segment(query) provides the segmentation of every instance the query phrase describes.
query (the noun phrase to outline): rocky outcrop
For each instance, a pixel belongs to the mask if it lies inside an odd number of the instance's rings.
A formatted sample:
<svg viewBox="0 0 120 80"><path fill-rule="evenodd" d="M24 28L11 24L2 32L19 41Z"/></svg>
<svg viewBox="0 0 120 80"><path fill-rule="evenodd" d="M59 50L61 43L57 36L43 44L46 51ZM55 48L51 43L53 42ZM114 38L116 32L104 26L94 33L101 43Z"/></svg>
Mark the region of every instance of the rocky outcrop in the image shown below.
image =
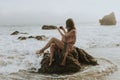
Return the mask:
<svg viewBox="0 0 120 80"><path fill-rule="evenodd" d="M48 38L46 36L42 35L40 36L36 36L35 39L40 40L46 40Z"/></svg>
<svg viewBox="0 0 120 80"><path fill-rule="evenodd" d="M20 40L26 40L27 38L28 37L23 37L21 36L17 38Z"/></svg>
<svg viewBox="0 0 120 80"><path fill-rule="evenodd" d="M31 38L38 40L44 40L49 39L44 35L40 35L36 36L31 36L25 37L27 36L21 36L17 38L20 40L33 39ZM24 32L15 31L12 33L10 34L12 35L25 34L29 34L25 32L23 33Z"/></svg>
<svg viewBox="0 0 120 80"><path fill-rule="evenodd" d="M42 35L40 36L27 36L29 37L21 36L17 38L20 40L33 39L31 38L38 40L47 40L48 38L46 36Z"/></svg>
<svg viewBox="0 0 120 80"><path fill-rule="evenodd" d="M14 32L10 34L12 35L14 35L23 34L29 34L25 32L25 33L24 32L14 31Z"/></svg>
<svg viewBox="0 0 120 80"><path fill-rule="evenodd" d="M66 61L66 65L65 66L61 66L58 61L61 60L59 58L60 54L57 52L54 53L54 60L52 65L50 67L49 64L49 53L44 53L44 56L42 61L41 62L41 67L38 72L43 73L53 73L58 74L67 73L71 73L79 71L87 65L97 65L97 61L90 55L82 49L80 49L76 47L75 50L74 50L71 52L69 54Z"/></svg>
<svg viewBox="0 0 120 80"><path fill-rule="evenodd" d="M20 33L19 31L14 31L14 32L10 34L12 35L16 35Z"/></svg>
<svg viewBox="0 0 120 80"><path fill-rule="evenodd" d="M36 38L34 36L30 36L27 38Z"/></svg>
<svg viewBox="0 0 120 80"><path fill-rule="evenodd" d="M57 27L53 25L44 25L43 24L42 29L47 30L56 29Z"/></svg>
<svg viewBox="0 0 120 80"><path fill-rule="evenodd" d="M115 16L114 12L110 13L110 14L105 16L101 19L99 21L101 25L116 25L117 22Z"/></svg>

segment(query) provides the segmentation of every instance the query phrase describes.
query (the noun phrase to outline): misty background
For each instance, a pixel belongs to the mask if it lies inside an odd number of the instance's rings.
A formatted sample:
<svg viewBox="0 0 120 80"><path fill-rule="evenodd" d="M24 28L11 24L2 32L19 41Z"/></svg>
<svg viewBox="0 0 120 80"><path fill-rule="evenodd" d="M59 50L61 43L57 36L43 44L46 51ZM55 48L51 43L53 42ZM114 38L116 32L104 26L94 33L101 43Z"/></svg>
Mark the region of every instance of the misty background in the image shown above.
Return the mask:
<svg viewBox="0 0 120 80"><path fill-rule="evenodd" d="M48 24L64 24L67 18L72 18L74 19L76 23L85 22L99 22L99 19L103 17L103 16L108 14L112 12L114 12L116 16L117 21L119 22L120 20L120 0L0 0L0 25L23 25L21 24L30 25Z"/></svg>

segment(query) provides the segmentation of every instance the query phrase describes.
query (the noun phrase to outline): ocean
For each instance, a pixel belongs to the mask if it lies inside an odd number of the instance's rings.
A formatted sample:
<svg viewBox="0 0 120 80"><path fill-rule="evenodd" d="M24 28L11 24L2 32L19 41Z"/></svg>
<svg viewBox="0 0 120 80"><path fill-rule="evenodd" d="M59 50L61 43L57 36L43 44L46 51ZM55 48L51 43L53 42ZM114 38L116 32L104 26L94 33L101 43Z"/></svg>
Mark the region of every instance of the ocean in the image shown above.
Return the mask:
<svg viewBox="0 0 120 80"><path fill-rule="evenodd" d="M32 67L39 68L40 68L40 64L39 64L42 58L42 57L43 56L39 57L35 54L37 50L41 49L52 37L57 37L55 38L61 39L61 37L58 31L56 30L43 30L41 29L41 25L37 26L28 26L10 25L4 26L6 25L1 25L0 28L0 74L3 76L0 76L0 79L5 80L14 80L18 78L14 75L13 77L7 77L9 75L14 73L15 74L21 70L26 70ZM108 77L104 79L106 80L119 80L120 78L120 57L119 59L120 53L120 26L119 22L116 26L102 26L96 23L91 23L93 24L87 23L81 23L83 24L78 23L76 26L77 32L77 40L75 46L76 46L83 49L92 55L98 58L105 58L109 60L117 65L118 69L117 71L107 76ZM35 39L20 40L16 39L21 36L25 36L27 37L32 35L33 36L42 35L44 35L49 38L48 39L44 41L39 41ZM22 34L14 35L10 35L10 34L15 31L24 32L29 33L27 34ZM5 75L6 77L4 77Z"/></svg>

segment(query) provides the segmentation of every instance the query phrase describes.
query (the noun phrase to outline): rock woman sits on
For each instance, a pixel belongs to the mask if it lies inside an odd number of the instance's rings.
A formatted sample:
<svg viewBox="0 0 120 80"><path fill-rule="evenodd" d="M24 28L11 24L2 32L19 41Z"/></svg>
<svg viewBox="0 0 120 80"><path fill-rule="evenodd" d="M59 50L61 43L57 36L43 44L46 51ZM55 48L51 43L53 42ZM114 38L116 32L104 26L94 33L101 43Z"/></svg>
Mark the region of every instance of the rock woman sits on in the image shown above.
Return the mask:
<svg viewBox="0 0 120 80"><path fill-rule="evenodd" d="M56 38L51 38L51 39L41 50L37 51L37 54L41 54L44 53L45 50L50 47L50 61L49 66L53 65L52 64L54 53L54 52L56 48L56 47L61 50L63 50L66 45L66 50L65 50L63 59L60 64L61 66L65 66L66 64L66 59L68 55L70 52L71 51L74 49L74 45L76 41L76 30L73 20L70 18L66 20L66 26L67 32L62 26L58 28L57 29L62 37L62 39L60 40Z"/></svg>

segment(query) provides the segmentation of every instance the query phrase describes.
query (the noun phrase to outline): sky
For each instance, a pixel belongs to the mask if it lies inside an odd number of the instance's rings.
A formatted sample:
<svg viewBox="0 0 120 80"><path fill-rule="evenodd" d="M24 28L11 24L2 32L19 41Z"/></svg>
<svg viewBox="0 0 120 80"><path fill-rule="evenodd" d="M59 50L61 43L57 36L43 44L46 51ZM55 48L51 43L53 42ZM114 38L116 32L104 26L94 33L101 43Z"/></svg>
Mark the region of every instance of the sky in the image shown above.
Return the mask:
<svg viewBox="0 0 120 80"><path fill-rule="evenodd" d="M98 22L100 18L101 18L105 15L110 14L108 13L114 12L116 16L117 21L120 21L120 0L0 0L0 25L17 24L58 24L65 23L66 19L69 18L73 18L73 19L76 23L83 22Z"/></svg>

